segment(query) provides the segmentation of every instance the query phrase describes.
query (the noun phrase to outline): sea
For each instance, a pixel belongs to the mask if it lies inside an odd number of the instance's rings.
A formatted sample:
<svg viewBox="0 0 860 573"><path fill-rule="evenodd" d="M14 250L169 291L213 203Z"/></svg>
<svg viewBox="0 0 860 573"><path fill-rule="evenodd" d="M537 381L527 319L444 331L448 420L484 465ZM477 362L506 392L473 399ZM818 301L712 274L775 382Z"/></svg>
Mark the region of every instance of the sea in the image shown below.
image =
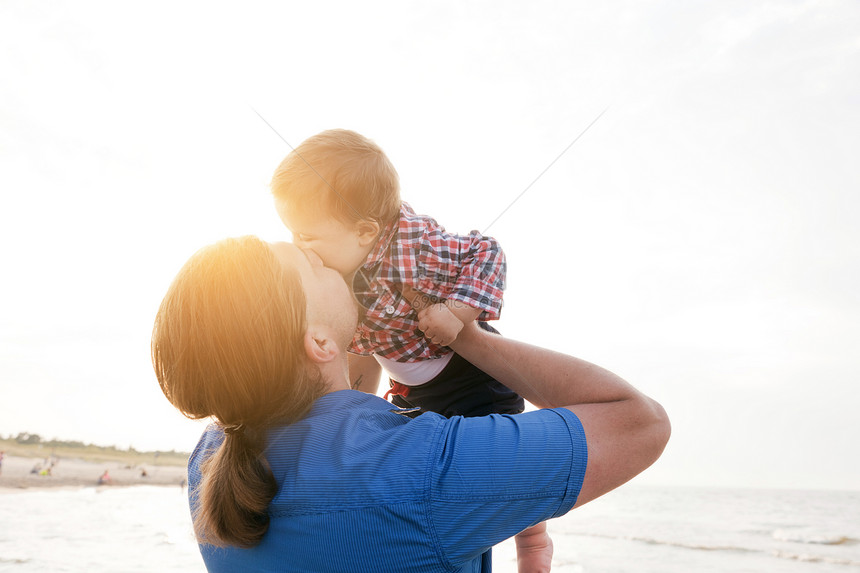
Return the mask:
<svg viewBox="0 0 860 573"><path fill-rule="evenodd" d="M555 546L553 571L563 573L685 573L694 572L841 573L860 572L860 491L813 491L660 487L627 485L563 517L550 521L549 530ZM178 485L12 490L0 494L0 572L18 573L33 572L205 572L192 534L185 492ZM494 572L517 573L513 541L506 541L494 549Z"/></svg>

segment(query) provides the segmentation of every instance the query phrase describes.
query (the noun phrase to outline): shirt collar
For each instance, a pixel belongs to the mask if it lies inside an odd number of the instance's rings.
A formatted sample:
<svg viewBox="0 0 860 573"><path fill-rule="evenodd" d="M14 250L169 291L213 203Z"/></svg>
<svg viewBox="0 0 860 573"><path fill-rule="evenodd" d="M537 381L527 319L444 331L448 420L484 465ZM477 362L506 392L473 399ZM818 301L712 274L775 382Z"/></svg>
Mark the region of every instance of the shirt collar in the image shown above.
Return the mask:
<svg viewBox="0 0 860 573"><path fill-rule="evenodd" d="M314 403L307 417L332 414L342 415L345 409L357 407L366 407L378 410L391 410L392 404L386 400L374 395L351 389L344 389L328 393L317 399Z"/></svg>

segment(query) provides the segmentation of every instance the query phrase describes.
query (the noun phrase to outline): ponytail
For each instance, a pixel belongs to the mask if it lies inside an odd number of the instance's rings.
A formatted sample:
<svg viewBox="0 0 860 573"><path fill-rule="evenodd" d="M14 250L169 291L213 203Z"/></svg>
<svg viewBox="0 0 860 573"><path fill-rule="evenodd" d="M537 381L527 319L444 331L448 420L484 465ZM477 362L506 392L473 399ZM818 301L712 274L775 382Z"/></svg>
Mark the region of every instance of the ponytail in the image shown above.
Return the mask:
<svg viewBox="0 0 860 573"><path fill-rule="evenodd" d="M202 479L196 491L197 503L193 518L195 533L200 542L220 547L231 545L248 548L258 544L267 530L269 523L268 506L277 491L276 481L263 454L263 442L256 433L246 430L226 433L225 438L218 449L201 465Z"/></svg>

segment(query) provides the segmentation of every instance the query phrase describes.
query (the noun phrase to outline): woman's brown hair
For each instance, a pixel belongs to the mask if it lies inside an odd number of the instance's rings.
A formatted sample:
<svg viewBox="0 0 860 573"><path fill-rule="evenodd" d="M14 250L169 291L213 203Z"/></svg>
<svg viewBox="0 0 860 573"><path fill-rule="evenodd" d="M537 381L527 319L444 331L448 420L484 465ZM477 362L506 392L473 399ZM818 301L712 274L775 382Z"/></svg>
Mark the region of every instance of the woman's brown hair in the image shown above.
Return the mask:
<svg viewBox="0 0 860 573"><path fill-rule="evenodd" d="M225 240L198 251L181 269L160 305L154 324L151 349L154 369L162 390L170 402L190 419L212 417L225 428L225 439L201 466L202 479L195 493L198 501L194 517L195 533L201 542L217 546L232 545L250 548L260 542L268 527L268 506L276 492L276 483L264 455L266 431L275 425L292 423L306 414L314 400L325 392L318 370L304 357L303 338L307 327L305 297L299 273L283 267L267 245L254 236Z"/></svg>

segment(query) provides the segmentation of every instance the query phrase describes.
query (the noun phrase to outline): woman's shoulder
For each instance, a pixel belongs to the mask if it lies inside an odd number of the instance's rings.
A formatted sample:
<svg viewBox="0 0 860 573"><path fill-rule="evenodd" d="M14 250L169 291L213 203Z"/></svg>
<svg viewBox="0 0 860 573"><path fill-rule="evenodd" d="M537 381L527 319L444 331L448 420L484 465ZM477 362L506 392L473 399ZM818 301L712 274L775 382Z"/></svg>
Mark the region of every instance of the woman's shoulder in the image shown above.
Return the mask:
<svg viewBox="0 0 860 573"><path fill-rule="evenodd" d="M430 461L433 457L433 445L446 419L436 414L428 413L413 419L404 411L374 395L356 396L357 391L340 391L315 407L305 419L284 429L271 437L266 455L279 487L272 509L276 511L321 511L342 509L358 503L365 505L385 504L400 500L417 501L426 495L425 488Z"/></svg>

